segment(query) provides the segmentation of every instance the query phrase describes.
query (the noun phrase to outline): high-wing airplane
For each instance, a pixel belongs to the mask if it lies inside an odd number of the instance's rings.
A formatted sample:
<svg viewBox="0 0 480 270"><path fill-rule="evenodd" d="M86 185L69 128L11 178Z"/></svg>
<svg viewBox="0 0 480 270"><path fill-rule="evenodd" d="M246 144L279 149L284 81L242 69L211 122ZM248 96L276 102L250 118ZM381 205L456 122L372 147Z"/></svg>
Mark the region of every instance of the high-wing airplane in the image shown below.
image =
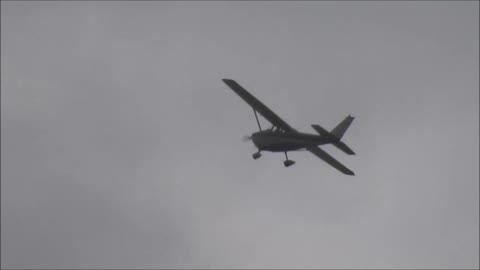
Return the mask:
<svg viewBox="0 0 480 270"><path fill-rule="evenodd" d="M355 175L352 171L346 167L323 150L317 145L332 144L347 154L351 155L355 154L341 139L344 134L354 119L355 118L349 115L334 128L330 132L326 130L318 125L310 125L318 134L311 134L299 132L289 125L265 105L246 90L235 81L230 79L223 79L223 82L228 86L246 102L253 108L254 114L258 125L259 131L252 134L248 138L252 140L258 151L252 155L254 159L258 159L261 155L261 151L284 152L285 156L284 166L288 167L296 163L288 158L287 152L306 149L324 161L337 169L343 173L349 175ZM263 131L258 118L257 111L272 124L271 128L264 130Z"/></svg>

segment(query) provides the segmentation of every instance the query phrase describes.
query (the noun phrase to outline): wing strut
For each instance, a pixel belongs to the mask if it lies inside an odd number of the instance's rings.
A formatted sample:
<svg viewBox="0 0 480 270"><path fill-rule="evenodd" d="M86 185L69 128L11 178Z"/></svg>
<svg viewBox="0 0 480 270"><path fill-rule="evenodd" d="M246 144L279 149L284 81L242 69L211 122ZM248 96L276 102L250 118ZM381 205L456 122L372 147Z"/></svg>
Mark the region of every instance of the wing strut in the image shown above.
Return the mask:
<svg viewBox="0 0 480 270"><path fill-rule="evenodd" d="M262 131L261 125L260 125L258 117L255 109L253 109L256 119L258 126L260 131Z"/></svg>

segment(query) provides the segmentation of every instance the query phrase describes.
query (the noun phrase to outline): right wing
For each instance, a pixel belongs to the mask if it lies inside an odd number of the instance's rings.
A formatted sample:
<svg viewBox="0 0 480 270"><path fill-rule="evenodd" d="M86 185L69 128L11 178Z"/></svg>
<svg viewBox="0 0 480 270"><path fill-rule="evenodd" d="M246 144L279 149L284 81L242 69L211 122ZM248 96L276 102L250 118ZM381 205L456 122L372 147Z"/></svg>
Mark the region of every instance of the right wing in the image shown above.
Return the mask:
<svg viewBox="0 0 480 270"><path fill-rule="evenodd" d="M246 102L256 111L260 113L264 117L275 126L286 131L294 131L294 129L290 126L283 120L265 105L246 90L235 81L230 79L221 79L228 86Z"/></svg>
<svg viewBox="0 0 480 270"><path fill-rule="evenodd" d="M318 147L316 146L313 146L305 148L309 151L324 161L337 169L343 173L349 175L354 175L354 173L342 164L327 153Z"/></svg>

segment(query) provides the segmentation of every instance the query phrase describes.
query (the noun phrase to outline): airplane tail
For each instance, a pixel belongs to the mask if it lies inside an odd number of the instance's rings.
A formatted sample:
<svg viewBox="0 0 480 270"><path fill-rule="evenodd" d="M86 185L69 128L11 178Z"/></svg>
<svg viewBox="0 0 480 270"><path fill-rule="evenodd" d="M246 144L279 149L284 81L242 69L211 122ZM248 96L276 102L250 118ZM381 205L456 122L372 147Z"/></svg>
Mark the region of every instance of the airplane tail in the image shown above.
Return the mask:
<svg viewBox="0 0 480 270"><path fill-rule="evenodd" d="M338 148L344 152L350 155L355 155L355 154L345 143L341 141L341 139L350 125L354 119L355 118L350 115L349 115L333 129L330 132L318 125L311 125L320 135L328 138L332 141L331 143Z"/></svg>
<svg viewBox="0 0 480 270"><path fill-rule="evenodd" d="M332 129L330 133L334 136L340 140L343 136L346 131L354 119L355 118L350 115L349 115L341 122L333 129Z"/></svg>

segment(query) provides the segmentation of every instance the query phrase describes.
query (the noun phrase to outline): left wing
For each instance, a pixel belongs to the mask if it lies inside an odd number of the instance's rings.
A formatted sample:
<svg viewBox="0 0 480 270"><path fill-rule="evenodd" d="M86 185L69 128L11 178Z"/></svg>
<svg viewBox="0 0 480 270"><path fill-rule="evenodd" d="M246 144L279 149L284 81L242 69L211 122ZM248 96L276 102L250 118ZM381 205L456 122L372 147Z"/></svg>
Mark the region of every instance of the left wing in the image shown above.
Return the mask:
<svg viewBox="0 0 480 270"><path fill-rule="evenodd" d="M349 169L342 164L331 156L326 152L316 146L313 146L305 148L309 151L335 168L345 174L350 175L354 175L354 172Z"/></svg>
<svg viewBox="0 0 480 270"><path fill-rule="evenodd" d="M283 120L265 105L246 90L235 81L230 79L221 79L228 86L246 102L256 111L260 113L264 117L275 126L286 131L294 131L294 129L290 126Z"/></svg>

